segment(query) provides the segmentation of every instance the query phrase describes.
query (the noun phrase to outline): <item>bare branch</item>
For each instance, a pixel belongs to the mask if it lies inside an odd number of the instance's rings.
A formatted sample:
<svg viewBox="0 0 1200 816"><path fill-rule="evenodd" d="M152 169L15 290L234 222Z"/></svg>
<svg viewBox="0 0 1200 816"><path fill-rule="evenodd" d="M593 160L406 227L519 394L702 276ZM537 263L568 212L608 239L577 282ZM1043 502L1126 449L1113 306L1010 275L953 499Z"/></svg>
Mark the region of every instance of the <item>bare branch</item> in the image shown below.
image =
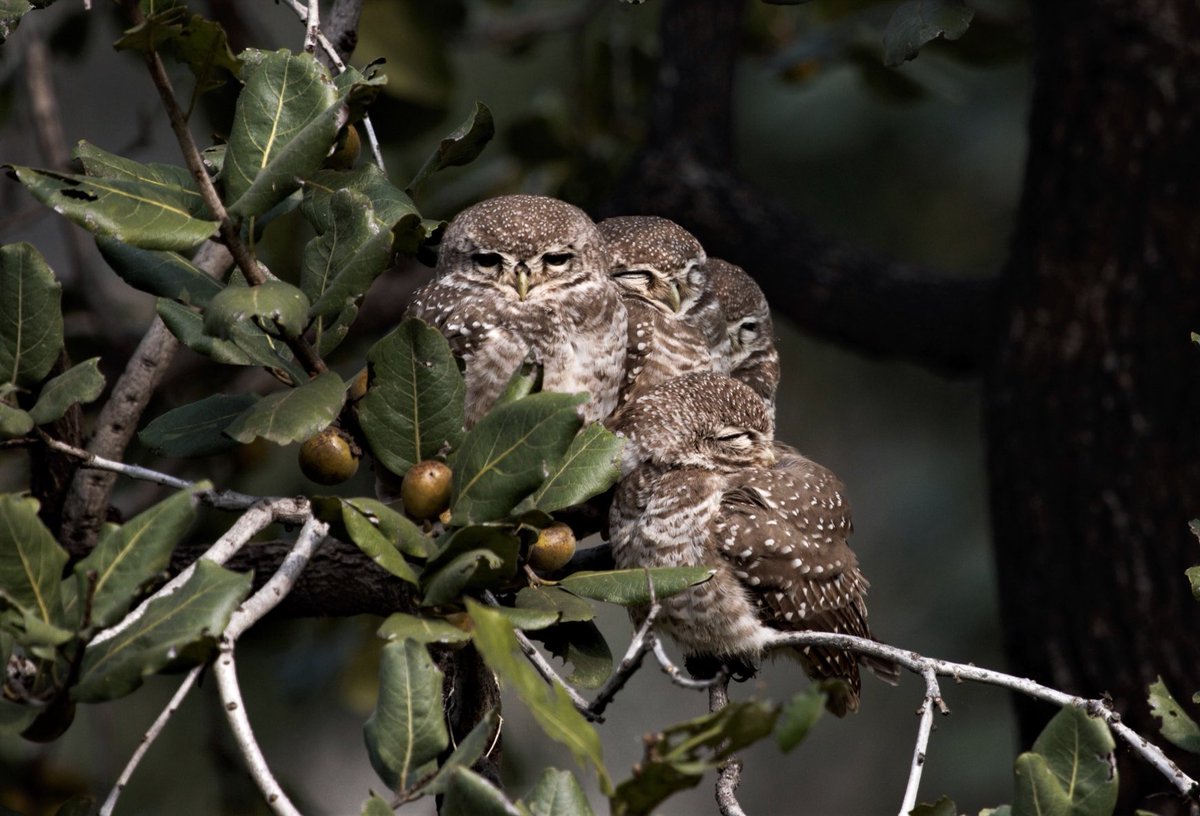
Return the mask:
<svg viewBox="0 0 1200 816"><path fill-rule="evenodd" d="M306 31L304 43L304 50L310 54L314 54L317 47L317 40L320 33L320 23L319 0L308 0L306 22Z"/></svg>
<svg viewBox="0 0 1200 816"><path fill-rule="evenodd" d="M625 654L614 672L600 689L589 707L589 711L596 721L603 721L602 714L618 693L641 666L646 653L654 649L656 638L652 630L654 623L661 611L661 606L657 603L653 603L648 610L647 616L631 640Z"/></svg>
<svg viewBox="0 0 1200 816"><path fill-rule="evenodd" d="M299 812L286 795L271 772L253 733L238 683L234 653L237 638L274 608L290 591L299 575L328 533L328 525L311 516L303 526L293 548L284 562L262 588L235 610L220 642L220 653L213 666L223 706L236 742L247 764L248 769L271 809L282 816L299 816Z"/></svg>
<svg viewBox="0 0 1200 816"><path fill-rule="evenodd" d="M196 666L186 676L168 703L143 736L99 811L99 816L111 816L121 794L144 756L164 729L168 721L178 709L198 678L204 666Z"/></svg>
<svg viewBox="0 0 1200 816"><path fill-rule="evenodd" d="M1082 709L1090 716L1100 718L1139 755L1162 774L1185 796L1194 801L1200 801L1200 783L1186 774L1155 745L1124 724L1119 713L1113 710L1110 702L1102 699L1088 699L1045 686L1035 681L972 665L931 658L871 640L848 635L811 631L777 634L770 643L771 648L785 646L825 645L891 660L917 674L953 677L957 681L967 680L1003 687L1061 707L1072 706Z"/></svg>
<svg viewBox="0 0 1200 816"><path fill-rule="evenodd" d="M696 679L687 677L682 670L671 661L660 640L655 639L653 646L653 652L662 669L669 677L673 683L682 687L695 690L709 689L728 680L728 675L723 669L715 677L704 679Z"/></svg>
<svg viewBox="0 0 1200 816"><path fill-rule="evenodd" d="M738 757L729 757L721 767L715 788L715 797L722 816L746 816L736 798L735 793L740 784L743 763ZM710 711L715 713L726 707L729 703L728 692L729 676L722 673L719 678L709 689Z"/></svg>
<svg viewBox="0 0 1200 816"><path fill-rule="evenodd" d="M915 744L909 778L900 810L900 816L907 816L917 804L917 796L925 762L930 735L932 730L933 714L935 707L943 714L949 713L940 695L940 690L936 675L930 668L921 672L926 684L926 691L922 703L917 712L920 718L917 739Z"/></svg>

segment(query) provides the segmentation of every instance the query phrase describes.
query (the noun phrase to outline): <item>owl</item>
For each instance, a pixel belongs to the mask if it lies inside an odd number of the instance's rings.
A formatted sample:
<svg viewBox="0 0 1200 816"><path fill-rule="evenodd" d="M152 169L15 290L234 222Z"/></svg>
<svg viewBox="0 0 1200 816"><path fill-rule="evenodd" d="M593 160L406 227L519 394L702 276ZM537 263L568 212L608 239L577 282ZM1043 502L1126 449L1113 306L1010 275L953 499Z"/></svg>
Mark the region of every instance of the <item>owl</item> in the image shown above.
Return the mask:
<svg viewBox="0 0 1200 816"><path fill-rule="evenodd" d="M508 195L485 200L462 211L446 228L433 280L417 291L405 312L438 328L465 363L467 427L473 425L494 405L510 377L530 354L543 365L543 389L564 392L587 392L591 399L581 407L581 416L587 421L604 419L614 410L623 376L628 317L618 288L609 277L604 239L592 220L578 208L554 198L529 195Z"/></svg>
<svg viewBox="0 0 1200 816"><path fill-rule="evenodd" d="M719 318L705 327L714 359L714 370L725 373L751 387L762 399L773 419L775 408L775 395L780 377L779 357L775 347L771 314L766 298L753 278L740 267L719 259L709 258L704 268L707 279L705 296L713 299L718 307Z"/></svg>
<svg viewBox="0 0 1200 816"><path fill-rule="evenodd" d="M611 275L620 288L629 315L627 354L619 403L624 404L634 395L672 377L692 371L711 370L713 361L704 327L720 320L715 301L703 299L705 280L703 271L706 255L700 243L689 233L670 220L654 216L625 216L603 220L598 226L608 242Z"/></svg>
<svg viewBox="0 0 1200 816"><path fill-rule="evenodd" d="M797 453L778 459L764 402L744 383L706 371L671 379L638 396L619 414L615 429L627 439L622 454L622 474L610 509L609 528L613 556L618 567L703 566L717 570L711 580L663 600L659 625L681 645L685 655L710 657L732 665L757 663L776 631L818 630L870 637L865 600L867 582L847 541L853 527L843 485L832 472ZM859 707L859 660L891 682L899 678L896 665L829 647L811 646L785 650L801 661L810 677L843 679L829 699L829 709L840 716Z"/></svg>

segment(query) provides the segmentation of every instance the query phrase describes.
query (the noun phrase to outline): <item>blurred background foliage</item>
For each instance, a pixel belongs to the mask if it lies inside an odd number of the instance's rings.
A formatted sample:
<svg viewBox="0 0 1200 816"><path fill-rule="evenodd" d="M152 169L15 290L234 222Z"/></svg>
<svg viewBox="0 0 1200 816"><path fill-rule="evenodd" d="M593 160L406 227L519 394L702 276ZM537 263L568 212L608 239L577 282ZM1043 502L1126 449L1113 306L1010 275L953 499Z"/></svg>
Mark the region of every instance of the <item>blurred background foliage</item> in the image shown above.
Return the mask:
<svg viewBox="0 0 1200 816"><path fill-rule="evenodd" d="M994 273L1004 257L1021 176L1028 88L1023 3L976 0L972 28L956 43L936 43L897 70L882 66L881 36L896 2L819 0L799 7L747 2L736 82L736 153L739 172L833 234L890 255L965 276ZM657 2L631 5L611 0L367 0L353 63L384 59L388 84L371 111L393 181L404 184L438 140L483 100L494 113L498 136L476 163L442 173L417 202L426 216L446 218L480 198L516 190L556 195L597 213L646 136L646 110L657 56ZM1003 668L987 530L978 382L949 382L912 366L866 360L804 337L783 319L775 322L785 372L779 395L779 435L843 477L855 509L855 546L871 584L872 623L881 639L931 655ZM306 812L352 813L376 780L367 762L360 728L374 701L376 619L273 621L250 632L242 649L247 703L267 755ZM61 4L28 16L0 50L0 160L42 166L53 163L30 103L26 51L34 38L46 41L66 145L83 138L141 161L180 161L141 62L110 48L124 25L110 5ZM785 758L766 743L749 753L740 798L749 813L809 812L892 813L904 790L922 685L910 677L895 691L868 679L862 712L844 721L822 720L805 744ZM0 242L35 242L64 283L68 345L76 359L98 354L111 383L151 318L154 299L127 286L106 268L88 238L10 183L0 186ZM108 705L86 707L66 739L48 746L0 741L0 804L31 814L79 789L104 792L174 684L152 677L144 692ZM122 812L253 813L264 808L229 747L212 688L192 697L139 770L122 802ZM937 723L922 789L929 801L946 792L967 812L1009 800L1016 744L1007 695L984 687L946 687L952 716ZM703 712L704 696L679 690L652 668L638 674L601 727L608 765L619 778L641 757L641 733ZM295 467L295 450L253 446L231 457L154 463L164 470L252 493L320 492ZM303 26L281 5L211 1L195 9L224 23L234 47L300 48ZM368 345L399 316L408 294L430 271L413 262L378 281L355 333L332 362L345 377L357 370ZM505 762L514 793L522 793L547 763L565 767L564 758L529 725L517 702L505 708ZM205 362L185 351L145 418L222 388ZM260 253L276 275L294 281L308 228L295 216L293 230L274 228ZM211 94L192 115L192 130L203 141L228 129L233 95ZM751 681L754 690L781 700L805 682L793 667L780 664ZM129 515L161 496L155 487L123 481L115 501ZM664 813L713 811L707 784L670 802ZM623 610L611 609L600 620L615 652L630 632ZM4 490L24 485L24 453L0 455ZM365 471L345 491L369 495L371 475ZM226 519L209 511L209 535ZM135 442L132 461L151 461Z"/></svg>

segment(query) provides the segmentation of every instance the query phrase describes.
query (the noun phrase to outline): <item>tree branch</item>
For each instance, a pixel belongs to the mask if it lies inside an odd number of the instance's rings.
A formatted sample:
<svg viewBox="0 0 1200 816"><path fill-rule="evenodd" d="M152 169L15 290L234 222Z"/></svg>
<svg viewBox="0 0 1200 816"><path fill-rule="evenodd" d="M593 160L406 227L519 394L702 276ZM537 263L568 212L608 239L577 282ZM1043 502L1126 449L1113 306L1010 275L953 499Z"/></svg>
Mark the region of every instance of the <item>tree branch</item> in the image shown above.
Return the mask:
<svg viewBox="0 0 1200 816"><path fill-rule="evenodd" d="M746 816L736 798L735 793L740 784L743 764L739 758L730 756L721 767L715 789L715 797L722 816ZM717 712L728 706L728 675L722 674L719 681L709 687L710 712Z"/></svg>
<svg viewBox="0 0 1200 816"><path fill-rule="evenodd" d="M1101 719L1135 752L1167 778L1181 794L1194 802L1200 802L1200 783L1185 773L1155 745L1123 723L1120 714L1111 708L1111 703L1102 699L1087 699L1039 684L1035 681L972 665L931 658L871 640L848 635L811 631L779 634L772 639L770 648L786 646L825 645L891 660L917 674L952 677L957 682L968 680L1002 687L1061 707L1072 706L1082 709L1090 716ZM927 684L926 701L933 694ZM941 698L934 696L934 705Z"/></svg>
<svg viewBox="0 0 1200 816"><path fill-rule="evenodd" d="M919 786L925 762L927 749L933 722L933 712L935 707L944 715L949 713L940 695L940 690L936 675L932 670L927 668L921 672L926 684L926 692L918 712L920 718L917 738L914 748L909 778L900 810L900 816L907 816L916 805Z"/></svg>

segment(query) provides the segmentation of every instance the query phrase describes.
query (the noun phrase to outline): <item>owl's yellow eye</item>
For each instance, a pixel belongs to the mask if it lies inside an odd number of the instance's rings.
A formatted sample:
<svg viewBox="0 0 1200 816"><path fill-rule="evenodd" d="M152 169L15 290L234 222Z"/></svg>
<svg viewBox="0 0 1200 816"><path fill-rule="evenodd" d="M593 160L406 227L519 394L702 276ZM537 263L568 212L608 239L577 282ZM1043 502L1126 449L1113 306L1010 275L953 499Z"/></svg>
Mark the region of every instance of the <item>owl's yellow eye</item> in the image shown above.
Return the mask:
<svg viewBox="0 0 1200 816"><path fill-rule="evenodd" d="M652 279L652 273L647 270L637 269L632 269L613 272L613 277L629 284L648 284Z"/></svg>
<svg viewBox="0 0 1200 816"><path fill-rule="evenodd" d="M497 253L476 253L471 256L473 261L477 266L485 268L494 268L500 264L502 260L501 256Z"/></svg>

